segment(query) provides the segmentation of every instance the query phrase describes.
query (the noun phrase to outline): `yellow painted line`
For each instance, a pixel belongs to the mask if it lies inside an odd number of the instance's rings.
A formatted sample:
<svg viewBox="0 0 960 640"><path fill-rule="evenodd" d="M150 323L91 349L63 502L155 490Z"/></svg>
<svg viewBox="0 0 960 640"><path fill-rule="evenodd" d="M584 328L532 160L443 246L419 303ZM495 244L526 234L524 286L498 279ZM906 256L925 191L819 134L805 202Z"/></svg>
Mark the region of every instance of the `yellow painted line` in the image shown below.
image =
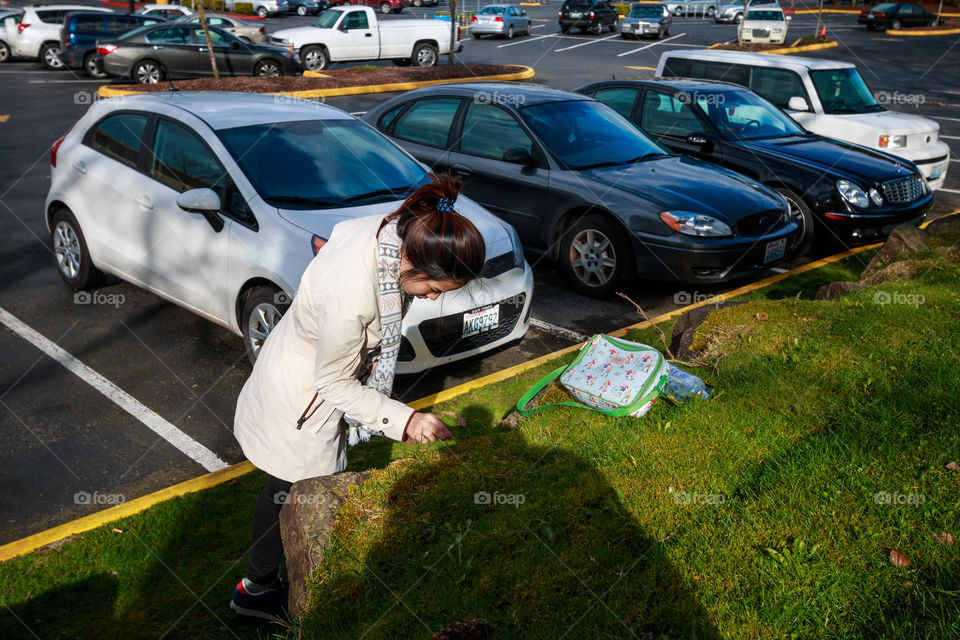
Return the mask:
<svg viewBox="0 0 960 640"><path fill-rule="evenodd" d="M522 71L511 73L471 77L373 85L363 85L350 87L267 93L263 95L282 95L300 98L330 97L376 93L406 91L427 86L450 83L484 82L497 81L508 81L528 79L536 76L533 68L522 65L515 65L523 67ZM143 92L135 90L124 90L101 86L97 93L102 97L114 97L138 94Z"/></svg>
<svg viewBox="0 0 960 640"><path fill-rule="evenodd" d="M823 9L822 13L857 15L861 14L859 10L837 9ZM793 15L812 14L817 14L821 10L813 9L792 10ZM788 11L787 14L792 13Z"/></svg>
<svg viewBox="0 0 960 640"><path fill-rule="evenodd" d="M655 71L656 69L655 67L639 66L625 66L625 68L639 70L650 70Z"/></svg>
<svg viewBox="0 0 960 640"><path fill-rule="evenodd" d="M90 515L7 544L0 547L0 562L22 555L70 536L85 532L116 520L133 515L166 500L212 487L253 471L255 467L247 460L221 470L203 475L94 514ZM874 243L818 260L716 296L614 331L608 335L619 337L634 329L644 329L699 307L714 303L717 298L728 299L742 295L770 285L785 279L844 259L860 252L882 246L882 243ZM499 382L539 366L580 348L580 343L570 346L420 399L408 404L416 410L421 410L462 395L477 388ZM960 214L959 208L941 217ZM932 220L921 223L920 228L925 228Z"/></svg>
<svg viewBox="0 0 960 640"><path fill-rule="evenodd" d="M761 51L759 53L779 55L789 54L813 51L839 47L839 42L831 42L808 45Z"/></svg>
<svg viewBox="0 0 960 640"><path fill-rule="evenodd" d="M0 115L0 123L5 123L10 119L10 115Z"/></svg>
<svg viewBox="0 0 960 640"><path fill-rule="evenodd" d="M305 77L320 78L327 78L332 77L327 74L318 71L304 70L302 74L304 78Z"/></svg>
<svg viewBox="0 0 960 640"><path fill-rule="evenodd" d="M889 29L885 31L886 34L900 36L939 36L960 34L960 28L954 28L956 29L936 30L923 31L917 30L903 29L897 30Z"/></svg>
<svg viewBox="0 0 960 640"><path fill-rule="evenodd" d="M180 496L209 488L245 474L253 470L253 465L248 461L244 461L214 472L205 474L116 506L72 521L4 545L0 547L0 562L28 553L49 544L140 512L161 502Z"/></svg>

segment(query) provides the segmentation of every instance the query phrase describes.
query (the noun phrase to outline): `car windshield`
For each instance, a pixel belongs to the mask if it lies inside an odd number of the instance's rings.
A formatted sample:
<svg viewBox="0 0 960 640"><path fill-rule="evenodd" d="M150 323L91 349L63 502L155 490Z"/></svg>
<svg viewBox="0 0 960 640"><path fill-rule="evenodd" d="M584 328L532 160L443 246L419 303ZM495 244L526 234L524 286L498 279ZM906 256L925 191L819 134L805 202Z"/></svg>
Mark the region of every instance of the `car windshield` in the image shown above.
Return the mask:
<svg viewBox="0 0 960 640"><path fill-rule="evenodd" d="M482 9L479 13L481 15L502 15L506 9L503 7L487 6Z"/></svg>
<svg viewBox="0 0 960 640"><path fill-rule="evenodd" d="M846 114L873 113L885 110L876 101L856 68L844 68L827 70L811 71L810 76L823 107L824 112L828 114Z"/></svg>
<svg viewBox="0 0 960 640"><path fill-rule="evenodd" d="M784 15L782 12L769 10L761 10L759 11L749 11L746 16L745 20L758 21L784 21Z"/></svg>
<svg viewBox="0 0 960 640"><path fill-rule="evenodd" d="M893 3L883 3L875 6L869 11L873 13L895 12L899 4Z"/></svg>
<svg viewBox="0 0 960 640"><path fill-rule="evenodd" d="M221 130L216 133L265 202L280 208L308 210L363 205L401 199L430 180L423 168L415 161L364 123L353 120L307 120L254 125Z"/></svg>
<svg viewBox="0 0 960 640"><path fill-rule="evenodd" d="M643 18L656 18L662 16L662 8L658 5L654 6L646 6L634 7L628 12L628 17Z"/></svg>
<svg viewBox="0 0 960 640"><path fill-rule="evenodd" d="M320 15L313 25L314 27L325 28L333 28L337 21L344 12L336 9L329 9L320 14Z"/></svg>
<svg viewBox="0 0 960 640"><path fill-rule="evenodd" d="M796 135L806 135L806 131L773 105L760 96L748 91L698 92L693 93L695 104L712 122L725 138L735 140L753 140L765 138L775 138Z"/></svg>
<svg viewBox="0 0 960 640"><path fill-rule="evenodd" d="M573 100L533 105L520 109L521 116L547 146L565 165L575 170L625 164L670 154L667 150L649 138L611 108L599 102L589 100Z"/></svg>

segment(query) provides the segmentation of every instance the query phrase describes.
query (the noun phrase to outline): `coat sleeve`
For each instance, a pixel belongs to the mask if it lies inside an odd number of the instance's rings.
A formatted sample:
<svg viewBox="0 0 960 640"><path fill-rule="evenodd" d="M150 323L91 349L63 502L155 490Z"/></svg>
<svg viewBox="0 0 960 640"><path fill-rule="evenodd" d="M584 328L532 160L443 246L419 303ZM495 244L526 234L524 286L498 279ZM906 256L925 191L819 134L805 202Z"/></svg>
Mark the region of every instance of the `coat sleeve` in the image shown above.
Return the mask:
<svg viewBox="0 0 960 640"><path fill-rule="evenodd" d="M336 295L324 296L323 304L316 304L316 311L319 315L317 348L314 363L314 383L319 396L368 428L379 430L392 439L401 441L408 421L415 410L382 394L373 388L364 385L353 376L361 362L361 352L365 345L366 328L372 322L378 321L377 316L369 314L370 294L359 289L349 288L337 291Z"/></svg>

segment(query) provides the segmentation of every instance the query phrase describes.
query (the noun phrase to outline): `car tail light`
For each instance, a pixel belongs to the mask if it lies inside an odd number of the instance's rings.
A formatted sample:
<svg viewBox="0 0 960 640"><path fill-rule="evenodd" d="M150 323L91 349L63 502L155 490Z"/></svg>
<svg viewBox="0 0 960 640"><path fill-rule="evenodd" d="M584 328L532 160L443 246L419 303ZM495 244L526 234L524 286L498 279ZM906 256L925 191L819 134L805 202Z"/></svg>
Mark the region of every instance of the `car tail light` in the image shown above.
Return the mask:
<svg viewBox="0 0 960 640"><path fill-rule="evenodd" d="M885 18L887 17L885 13L878 13L874 15L877 18Z"/></svg>
<svg viewBox="0 0 960 640"><path fill-rule="evenodd" d="M596 18L595 13L596 12L591 12L590 15L590 19L593 20Z"/></svg>
<svg viewBox="0 0 960 640"><path fill-rule="evenodd" d="M265 34L265 27L261 26L259 29L259 32L263 34L264 32Z"/></svg>
<svg viewBox="0 0 960 640"><path fill-rule="evenodd" d="M96 51L98 55L108 55L114 52L118 49L118 45L114 44L98 45Z"/></svg>
<svg viewBox="0 0 960 640"><path fill-rule="evenodd" d="M473 16L471 19L471 23L475 22L479 21L478 20L477 16Z"/></svg>
<svg viewBox="0 0 960 640"><path fill-rule="evenodd" d="M457 30L457 39L458 41L462 39L462 35L461 37L462 32L462 28L458 25Z"/></svg>
<svg viewBox="0 0 960 640"><path fill-rule="evenodd" d="M561 10L559 13L558 11L558 18L562 18L563 16L563 14Z"/></svg>
<svg viewBox="0 0 960 640"><path fill-rule="evenodd" d="M317 235L313 235L311 243L314 256L318 253L321 248L326 244L327 240Z"/></svg>
<svg viewBox="0 0 960 640"><path fill-rule="evenodd" d="M879 137L878 146L881 148L885 148L889 146L889 137L888 135L884 135Z"/></svg>
<svg viewBox="0 0 960 640"><path fill-rule="evenodd" d="M495 19L495 23L496 22L502 23L503 21L502 17L497 16Z"/></svg>
<svg viewBox="0 0 960 640"><path fill-rule="evenodd" d="M21 23L19 24L18 25L18 32L21 33L27 28L32 25L28 23Z"/></svg>
<svg viewBox="0 0 960 640"><path fill-rule="evenodd" d="M57 165L57 154L60 147L64 140L64 137L60 137L51 147L50 154L50 162L51 166L55 168Z"/></svg>

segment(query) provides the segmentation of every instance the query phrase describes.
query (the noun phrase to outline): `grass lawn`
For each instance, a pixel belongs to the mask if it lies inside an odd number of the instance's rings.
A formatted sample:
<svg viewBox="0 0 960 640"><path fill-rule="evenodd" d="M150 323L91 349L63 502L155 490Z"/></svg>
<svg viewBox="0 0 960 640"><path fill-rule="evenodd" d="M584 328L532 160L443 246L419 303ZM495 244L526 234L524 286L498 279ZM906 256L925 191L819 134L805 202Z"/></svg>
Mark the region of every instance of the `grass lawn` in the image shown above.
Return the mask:
<svg viewBox="0 0 960 640"><path fill-rule="evenodd" d="M863 265L856 257L755 292L750 303L713 313L696 340L711 358L723 353L717 371L695 371L716 387L713 399L677 407L661 399L643 419L615 419L568 407L537 411L512 432L496 428L523 391L555 363L457 398L437 408L466 418L454 441L411 447L379 439L352 449L350 469L373 469L372 476L346 503L335 526L334 544L310 584L313 607L289 638L423 638L449 624L481 617L490 622L495 638L949 638L960 634L960 562L957 545L943 543L939 532L960 535L960 474L945 465L960 458L958 382L960 378L960 271L944 261L915 281L901 281L866 289L842 301L818 302L811 299L820 283L856 277ZM264 478L258 471L232 483L170 501L67 542L0 564L0 638L31 637L20 620L42 637L232 637L265 637L281 629L238 621L225 606L244 568L251 512ZM660 347L658 332L648 329L628 336ZM910 558L906 567L890 563L891 549Z"/></svg>

